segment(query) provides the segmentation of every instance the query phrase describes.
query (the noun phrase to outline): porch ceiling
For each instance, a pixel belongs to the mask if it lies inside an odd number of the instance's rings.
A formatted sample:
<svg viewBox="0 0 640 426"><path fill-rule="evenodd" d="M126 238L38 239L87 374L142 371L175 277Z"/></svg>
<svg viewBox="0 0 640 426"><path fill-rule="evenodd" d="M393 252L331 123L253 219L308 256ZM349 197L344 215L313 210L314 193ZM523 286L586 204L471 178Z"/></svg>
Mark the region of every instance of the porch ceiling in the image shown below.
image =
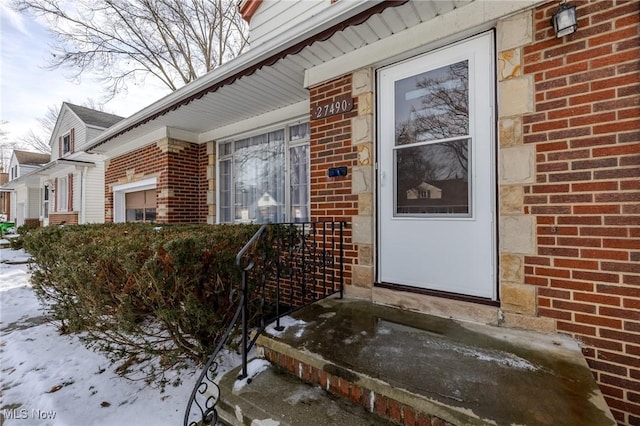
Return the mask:
<svg viewBox="0 0 640 426"><path fill-rule="evenodd" d="M179 90L185 94L172 103L181 105L155 116L151 108L148 114L144 114L144 110L110 129L91 143L91 152L106 152L116 146L121 146L158 129L168 127L182 130L191 133L193 142L206 142L197 138L199 134L235 123L309 99L308 90L304 88L305 70L319 65L348 53L473 2L475 0L425 0L407 2L394 7L388 7L380 13L370 16L365 22L339 30L325 40L316 41L297 52L292 53L270 65L264 66L252 73L233 80L234 75L242 74L242 68L231 68L227 74L222 74L220 79L230 78L231 82L192 100L186 100L204 88L192 83Z"/></svg>

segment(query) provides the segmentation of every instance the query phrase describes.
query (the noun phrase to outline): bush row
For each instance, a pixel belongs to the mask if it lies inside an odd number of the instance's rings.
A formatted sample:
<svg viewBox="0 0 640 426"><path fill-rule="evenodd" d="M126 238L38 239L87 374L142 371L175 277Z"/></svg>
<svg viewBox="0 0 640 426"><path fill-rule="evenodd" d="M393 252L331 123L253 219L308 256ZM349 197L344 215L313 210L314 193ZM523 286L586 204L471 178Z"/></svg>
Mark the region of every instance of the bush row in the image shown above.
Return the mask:
<svg viewBox="0 0 640 426"><path fill-rule="evenodd" d="M233 314L238 300L232 301L232 290L240 288L240 273L235 264L235 256L259 227L254 225L172 225L160 226L148 224L101 224L38 228L24 234L24 249L32 255L32 284L37 295L54 319L60 321L63 332L83 332L88 345L106 352L113 361L121 361L125 372L129 365L148 363L151 369L147 371L151 381L163 380L162 370L176 365L188 358L200 362L210 354Z"/></svg>

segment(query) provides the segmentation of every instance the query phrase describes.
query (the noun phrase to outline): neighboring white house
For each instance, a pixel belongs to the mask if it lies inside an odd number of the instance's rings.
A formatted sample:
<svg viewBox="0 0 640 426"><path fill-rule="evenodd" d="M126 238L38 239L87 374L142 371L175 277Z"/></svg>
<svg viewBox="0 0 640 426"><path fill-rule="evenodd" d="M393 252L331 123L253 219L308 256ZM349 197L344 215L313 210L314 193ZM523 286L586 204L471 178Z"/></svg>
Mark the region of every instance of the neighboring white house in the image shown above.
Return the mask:
<svg viewBox="0 0 640 426"><path fill-rule="evenodd" d="M8 219L15 222L17 226L22 226L28 221L39 221L41 210L39 179L31 175L50 161L50 154L31 152L19 150L14 150L11 159L9 167L9 182L2 187L11 190L10 214Z"/></svg>
<svg viewBox="0 0 640 426"><path fill-rule="evenodd" d="M51 155L47 154L46 159L27 171L23 168L4 188L14 190L16 201L13 205L17 208L16 220L18 226L24 225L26 219L37 220L40 225L97 223L104 222L104 156L83 152L87 142L123 118L123 117L64 102L50 138ZM24 214L19 214L22 207Z"/></svg>

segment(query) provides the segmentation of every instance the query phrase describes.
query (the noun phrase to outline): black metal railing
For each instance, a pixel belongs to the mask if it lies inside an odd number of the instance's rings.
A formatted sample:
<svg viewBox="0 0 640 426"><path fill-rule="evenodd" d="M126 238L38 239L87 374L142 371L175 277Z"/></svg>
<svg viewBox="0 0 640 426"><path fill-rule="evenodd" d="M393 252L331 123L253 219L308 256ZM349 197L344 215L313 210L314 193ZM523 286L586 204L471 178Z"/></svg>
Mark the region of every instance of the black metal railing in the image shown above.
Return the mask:
<svg viewBox="0 0 640 426"><path fill-rule="evenodd" d="M236 256L236 264L241 271L241 286L230 295L238 305L231 322L202 371L189 399L184 419L184 426L190 426L216 424L218 417L216 406L221 392L215 381L218 366L217 357L240 319L242 329L240 347L242 358L242 368L239 378L247 378L248 354L267 325L275 321L277 329L281 330L280 319L297 309L301 308L321 299L337 294L342 298L344 285L344 240L345 222L306 222L283 224L266 224L262 226ZM253 339L249 338L249 329L256 329Z"/></svg>

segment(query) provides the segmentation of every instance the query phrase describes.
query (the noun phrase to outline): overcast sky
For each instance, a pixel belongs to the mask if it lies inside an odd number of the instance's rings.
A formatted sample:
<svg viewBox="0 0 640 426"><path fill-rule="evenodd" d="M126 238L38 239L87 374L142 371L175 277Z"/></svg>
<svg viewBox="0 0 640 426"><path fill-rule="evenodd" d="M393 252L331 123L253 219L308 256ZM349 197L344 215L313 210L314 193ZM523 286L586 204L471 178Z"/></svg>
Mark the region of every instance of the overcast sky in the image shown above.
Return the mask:
<svg viewBox="0 0 640 426"><path fill-rule="evenodd" d="M63 101L84 105L89 97L98 102L102 97L101 89L95 77L84 75L80 83L72 82L64 77L69 73L64 69L51 71L45 69L50 49L51 38L43 26L29 17L16 13L7 6L8 1L3 0L0 4L0 119L9 122L2 128L9 132L5 144L16 141L32 127L38 127L37 119L44 116L49 105L60 106ZM127 117L168 93L158 85L148 84L144 87L129 87L129 93L120 95L104 106L105 111Z"/></svg>

